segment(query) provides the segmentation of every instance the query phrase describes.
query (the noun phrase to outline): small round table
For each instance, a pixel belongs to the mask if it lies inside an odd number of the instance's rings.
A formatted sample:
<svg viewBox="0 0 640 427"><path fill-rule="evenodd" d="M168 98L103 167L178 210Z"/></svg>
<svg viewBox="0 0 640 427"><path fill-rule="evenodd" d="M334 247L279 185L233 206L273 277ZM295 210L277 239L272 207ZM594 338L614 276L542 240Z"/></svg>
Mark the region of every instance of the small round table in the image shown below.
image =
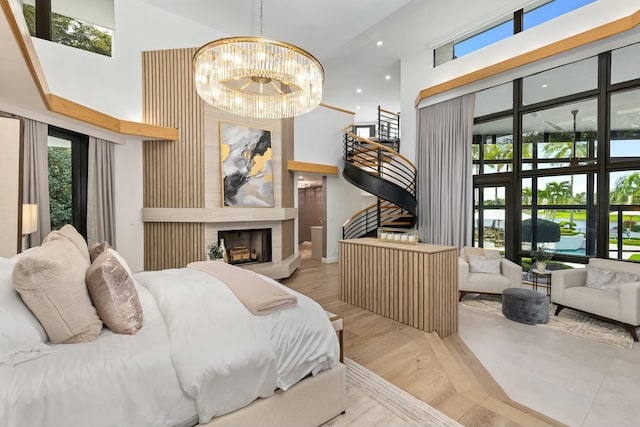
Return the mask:
<svg viewBox="0 0 640 427"><path fill-rule="evenodd" d="M552 271L547 269L543 270L539 270L532 267L531 271L533 274L533 289L537 291L539 276L545 276L546 280L547 296L550 296L551 292L551 287L552 283L551 280L552 274L551 276Z"/></svg>

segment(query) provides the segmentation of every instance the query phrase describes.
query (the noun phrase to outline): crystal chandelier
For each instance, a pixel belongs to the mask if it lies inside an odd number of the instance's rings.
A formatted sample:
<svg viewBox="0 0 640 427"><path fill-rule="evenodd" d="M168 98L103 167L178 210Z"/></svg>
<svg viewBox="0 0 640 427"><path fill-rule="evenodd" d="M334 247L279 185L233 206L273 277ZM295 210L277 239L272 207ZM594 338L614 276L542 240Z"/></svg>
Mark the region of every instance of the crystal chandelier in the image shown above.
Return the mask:
<svg viewBox="0 0 640 427"><path fill-rule="evenodd" d="M199 48L193 59L196 89L199 96L207 103L226 112L246 117L279 119L297 116L308 112L317 107L321 100L324 71L318 60L303 49L285 42L268 39L261 37L233 37L220 39L209 43ZM262 35L262 3L261 1L260 31Z"/></svg>

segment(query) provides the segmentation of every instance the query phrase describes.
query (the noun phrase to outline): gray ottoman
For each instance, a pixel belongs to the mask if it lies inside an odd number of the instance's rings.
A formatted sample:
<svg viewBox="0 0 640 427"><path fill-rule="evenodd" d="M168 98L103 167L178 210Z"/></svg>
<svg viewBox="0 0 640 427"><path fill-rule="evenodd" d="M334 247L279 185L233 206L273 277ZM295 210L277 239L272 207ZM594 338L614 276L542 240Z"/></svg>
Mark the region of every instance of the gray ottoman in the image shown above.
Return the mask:
<svg viewBox="0 0 640 427"><path fill-rule="evenodd" d="M549 302L547 296L539 293L533 290L522 288L506 288L502 294L502 312L506 318L518 322L528 324L532 324L548 323L549 319Z"/></svg>

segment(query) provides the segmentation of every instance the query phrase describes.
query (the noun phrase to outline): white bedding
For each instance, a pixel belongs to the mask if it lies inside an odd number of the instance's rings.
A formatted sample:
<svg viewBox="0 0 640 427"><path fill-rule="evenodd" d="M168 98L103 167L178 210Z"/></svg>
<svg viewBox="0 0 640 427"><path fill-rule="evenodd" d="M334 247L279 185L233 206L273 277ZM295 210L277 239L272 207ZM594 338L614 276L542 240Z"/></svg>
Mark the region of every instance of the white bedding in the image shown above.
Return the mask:
<svg viewBox="0 0 640 427"><path fill-rule="evenodd" d="M14 366L0 366L0 423L4 427L57 426L73 427L102 426L175 426L192 425L196 419L196 404L181 388L170 357L169 342L165 325L154 299L144 287L137 286L144 314L144 327L135 335L119 335L105 329L96 341L88 343L51 345L54 353Z"/></svg>
<svg viewBox="0 0 640 427"><path fill-rule="evenodd" d="M205 273L190 268L138 273L135 278L150 290L157 301L166 323L170 338L172 359L182 387L197 403L200 422L207 422L213 417L241 408L259 397L269 397L278 387L285 390L309 374L332 368L338 364L339 347L336 335L322 308L312 300L298 293L298 306L261 316L252 315L223 282ZM265 279L294 293L271 279Z"/></svg>

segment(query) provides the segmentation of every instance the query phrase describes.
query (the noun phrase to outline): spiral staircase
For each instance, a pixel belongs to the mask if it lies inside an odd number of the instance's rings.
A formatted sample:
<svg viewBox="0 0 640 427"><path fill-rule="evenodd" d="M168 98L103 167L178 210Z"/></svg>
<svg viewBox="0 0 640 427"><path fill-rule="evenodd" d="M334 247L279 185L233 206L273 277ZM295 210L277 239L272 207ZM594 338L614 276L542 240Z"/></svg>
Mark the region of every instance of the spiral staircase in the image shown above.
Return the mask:
<svg viewBox="0 0 640 427"><path fill-rule="evenodd" d="M416 169L413 163L399 153L399 115L378 108L378 138L363 138L353 133L353 124L344 128L344 162L343 177L352 184L377 197L377 202L356 213L343 224L343 238L347 239L361 237L375 234L378 227L410 228L416 224Z"/></svg>

